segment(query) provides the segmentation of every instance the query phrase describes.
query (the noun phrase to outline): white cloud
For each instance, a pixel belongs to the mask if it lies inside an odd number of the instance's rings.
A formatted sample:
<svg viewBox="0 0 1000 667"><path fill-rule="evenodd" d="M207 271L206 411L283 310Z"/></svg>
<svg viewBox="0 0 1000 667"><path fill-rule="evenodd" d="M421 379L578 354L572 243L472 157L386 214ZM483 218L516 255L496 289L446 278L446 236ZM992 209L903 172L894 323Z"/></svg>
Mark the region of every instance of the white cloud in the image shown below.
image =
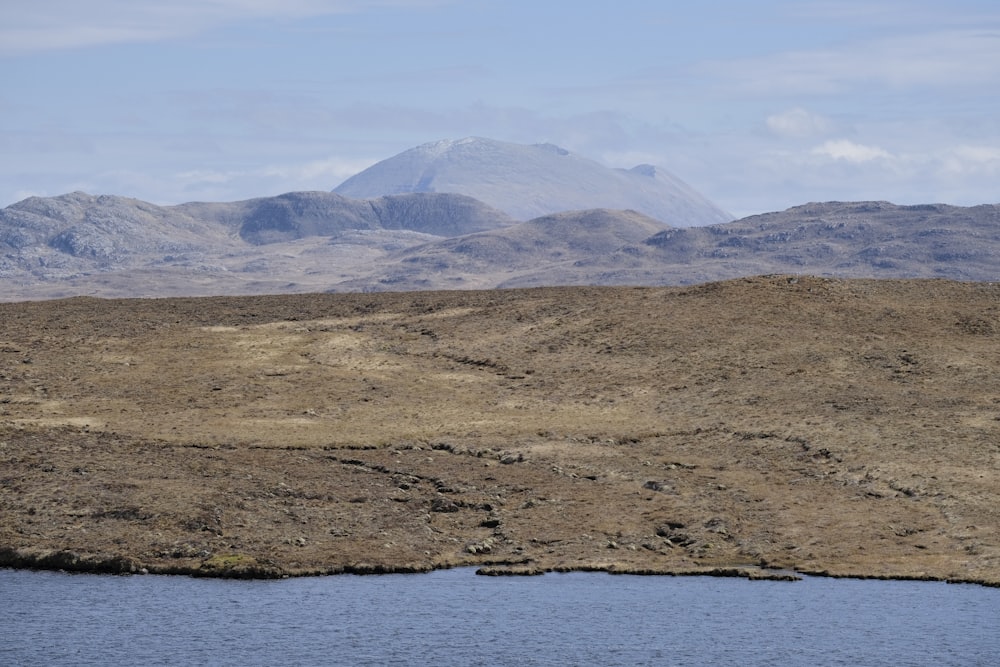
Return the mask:
<svg viewBox="0 0 1000 667"><path fill-rule="evenodd" d="M167 196L168 201L175 203L194 199L224 201L236 199L280 194L285 192L314 190L329 191L347 178L372 165L374 161L369 159L360 159L330 157L300 162L287 162L242 169L205 169L174 172L163 179L160 188Z"/></svg>
<svg viewBox="0 0 1000 667"><path fill-rule="evenodd" d="M947 174L958 176L964 175L989 173L1000 174L1000 147L994 146L978 146L962 145L952 148L941 160L942 170Z"/></svg>
<svg viewBox="0 0 1000 667"><path fill-rule="evenodd" d="M807 2L786 3L782 8L784 13L796 19L823 23L838 22L853 26L860 24L870 27L897 29L906 25L957 25L982 24L990 19L989 14L973 12L966 7L958 8L953 5L943 5L935 0L811 0Z"/></svg>
<svg viewBox="0 0 1000 667"><path fill-rule="evenodd" d="M0 53L21 53L60 49L69 49L115 43L157 41L191 35L219 25L250 19L273 18L299 18L364 11L379 6L411 7L416 8L442 4L450 0L164 0L145 2L133 0L33 0L29 2L4 1L0 7Z"/></svg>
<svg viewBox="0 0 1000 667"><path fill-rule="evenodd" d="M328 158L298 164L269 166L260 170L262 175L279 179L283 181L310 184L315 188L327 190L339 185L342 181L374 164L372 160L362 159L350 159Z"/></svg>
<svg viewBox="0 0 1000 667"><path fill-rule="evenodd" d="M968 162L973 163L984 164L988 163L995 164L1000 163L1000 147L992 146L960 146L955 149L956 156Z"/></svg>
<svg viewBox="0 0 1000 667"><path fill-rule="evenodd" d="M231 182L240 172L230 172L214 170L201 169L181 172L174 174L174 180L183 183L216 184L222 184Z"/></svg>
<svg viewBox="0 0 1000 667"><path fill-rule="evenodd" d="M892 155L887 151L879 147L860 144L846 139L828 140L811 151L813 155L823 156L836 160L841 160L852 163L862 163L882 159L891 159Z"/></svg>
<svg viewBox="0 0 1000 667"><path fill-rule="evenodd" d="M716 80L718 86L726 90L758 95L829 95L853 92L874 86L904 89L917 87L994 86L1000 78L1000 29L955 29L845 43L835 48L787 51L754 58L707 62L698 67L699 73Z"/></svg>
<svg viewBox="0 0 1000 667"><path fill-rule="evenodd" d="M807 138L825 134L832 129L833 123L827 118L821 115L812 113L799 107L798 107L773 115L766 118L766 126L777 136L787 138Z"/></svg>

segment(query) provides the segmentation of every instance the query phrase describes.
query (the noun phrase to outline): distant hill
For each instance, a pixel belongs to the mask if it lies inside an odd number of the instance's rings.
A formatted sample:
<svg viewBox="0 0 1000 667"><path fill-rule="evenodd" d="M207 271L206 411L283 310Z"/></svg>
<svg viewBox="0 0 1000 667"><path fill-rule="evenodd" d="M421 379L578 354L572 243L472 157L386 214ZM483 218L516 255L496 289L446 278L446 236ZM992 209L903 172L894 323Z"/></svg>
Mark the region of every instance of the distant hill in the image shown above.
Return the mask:
<svg viewBox="0 0 1000 667"><path fill-rule="evenodd" d="M727 222L734 218L662 168L643 164L629 170L609 168L551 144L522 145L482 138L466 138L459 140L445 140L424 144L382 161L346 180L333 191L349 197L366 198L413 192L453 192L471 196L520 220L571 210L598 208L635 210L672 226L685 227Z"/></svg>
<svg viewBox="0 0 1000 667"><path fill-rule="evenodd" d="M625 249L642 245L646 240L669 228L658 221L636 212L594 209L554 214L504 228L449 239L433 241L397 252L367 278L337 287L359 289L378 289L382 286L408 285L417 289L491 287L505 287L514 283L532 286L547 284L592 284L600 281L599 276L581 273L578 268L599 258L613 257Z"/></svg>
<svg viewBox="0 0 1000 667"><path fill-rule="evenodd" d="M733 277L752 273L804 273L841 277L909 278L914 277L983 281L1000 280L1000 205L961 207L938 204L906 206L876 201L811 203L702 229L665 230L645 241L661 262L677 266L674 275L694 267L706 275Z"/></svg>
<svg viewBox="0 0 1000 667"><path fill-rule="evenodd" d="M25 286L63 280L77 280L98 274L108 278L123 271L152 270L162 276L164 270L195 271L203 277L235 270L253 273L269 264L268 255L287 255L288 250L274 249L277 245L308 239L328 241L342 236L346 245L384 252L435 238L467 234L514 224L515 220L471 198L454 194L413 194L357 200L326 192L300 192L230 203L192 203L163 207L130 198L76 192L52 198L33 197L0 210L0 280L6 279ZM366 252L354 252L359 259L368 259ZM301 266L304 272L314 267Z"/></svg>
<svg viewBox="0 0 1000 667"><path fill-rule="evenodd" d="M471 197L427 192L356 201L333 193L306 192L228 203L192 203L164 208L134 199L76 193L50 198L32 198L0 210L0 301L79 295L142 296L495 288L566 285L678 285L773 273L876 278L947 278L972 281L1000 281L1000 205L961 207L941 205L899 206L885 202L814 203L706 227L676 228L638 212L604 209L565 211L520 223Z"/></svg>
<svg viewBox="0 0 1000 667"><path fill-rule="evenodd" d="M241 238L256 245L289 241L308 237L329 236L352 230L405 230L440 236L456 236L513 224L514 220L472 198L462 195L425 193L407 194L363 200L357 200L326 192L294 192L277 196L227 204L185 204L174 208L186 215L199 220L213 219L236 228Z"/></svg>
<svg viewBox="0 0 1000 667"><path fill-rule="evenodd" d="M814 203L718 225L693 228L666 228L635 212L611 211L568 212L466 237L436 241L395 253L363 280L344 283L340 289L423 289L453 287L516 287L558 285L681 285L762 274L785 273L838 277L909 278L945 278L976 281L1000 281L1000 206L955 207L942 205L898 206L886 202Z"/></svg>

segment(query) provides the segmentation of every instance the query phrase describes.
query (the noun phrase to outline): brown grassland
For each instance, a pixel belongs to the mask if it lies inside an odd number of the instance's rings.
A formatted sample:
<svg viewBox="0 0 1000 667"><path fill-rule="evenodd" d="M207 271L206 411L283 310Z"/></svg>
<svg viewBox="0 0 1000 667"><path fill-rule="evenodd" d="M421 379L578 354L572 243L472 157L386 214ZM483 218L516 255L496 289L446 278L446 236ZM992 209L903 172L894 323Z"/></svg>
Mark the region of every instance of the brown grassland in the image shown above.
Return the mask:
<svg viewBox="0 0 1000 667"><path fill-rule="evenodd" d="M941 281L872 281L770 276L681 288L544 288L520 290L109 300L83 299L0 304L0 564L112 572L146 571L221 576L273 576L351 572L416 571L471 564L497 574L571 569L780 577L799 572L847 576L944 579L1000 585L1000 285Z"/></svg>

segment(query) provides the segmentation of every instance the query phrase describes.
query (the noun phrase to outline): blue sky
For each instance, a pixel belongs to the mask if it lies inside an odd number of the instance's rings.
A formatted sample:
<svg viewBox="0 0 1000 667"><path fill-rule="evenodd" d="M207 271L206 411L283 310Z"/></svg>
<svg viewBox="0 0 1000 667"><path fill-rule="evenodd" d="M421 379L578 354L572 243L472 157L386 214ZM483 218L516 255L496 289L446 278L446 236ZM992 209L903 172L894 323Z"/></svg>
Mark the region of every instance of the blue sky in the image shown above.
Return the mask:
<svg viewBox="0 0 1000 667"><path fill-rule="evenodd" d="M517 0L4 0L0 13L0 207L32 195L56 195L75 190L131 196L161 204L245 199L296 190L330 190L355 172L413 146L438 139L480 136L521 143L552 142L613 167L650 163L665 167L738 217L812 201L881 199L902 203L1000 204L1000 5L993 0L938 2L879 0L662 2L646 0L571 3Z"/></svg>

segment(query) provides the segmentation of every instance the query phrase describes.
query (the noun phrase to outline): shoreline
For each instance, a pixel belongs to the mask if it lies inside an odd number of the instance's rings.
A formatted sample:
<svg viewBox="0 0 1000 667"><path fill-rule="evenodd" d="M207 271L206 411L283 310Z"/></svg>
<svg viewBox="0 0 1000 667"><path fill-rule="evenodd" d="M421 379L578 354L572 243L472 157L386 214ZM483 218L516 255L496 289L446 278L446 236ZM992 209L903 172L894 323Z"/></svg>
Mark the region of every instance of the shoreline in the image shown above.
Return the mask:
<svg viewBox="0 0 1000 667"><path fill-rule="evenodd" d="M602 573L612 575L663 577L698 577L741 578L753 581L800 581L805 577L864 580L897 581L921 581L982 586L989 588L1000 588L1000 582L982 579L960 579L926 575L890 575L791 570L750 565L713 567L686 570L621 567L614 564L596 565L538 567L522 562L461 563L441 566L366 564L350 565L305 572L288 572L276 567L244 562L227 567L206 567L202 564L191 566L145 566L129 557L121 556L102 557L78 554L69 551L35 552L25 549L0 548L0 568L25 571L48 571L111 576L138 576L151 575L222 579L261 580L349 575L374 576L397 574L425 574L439 570L474 569L477 576L506 577L529 577L555 573Z"/></svg>

